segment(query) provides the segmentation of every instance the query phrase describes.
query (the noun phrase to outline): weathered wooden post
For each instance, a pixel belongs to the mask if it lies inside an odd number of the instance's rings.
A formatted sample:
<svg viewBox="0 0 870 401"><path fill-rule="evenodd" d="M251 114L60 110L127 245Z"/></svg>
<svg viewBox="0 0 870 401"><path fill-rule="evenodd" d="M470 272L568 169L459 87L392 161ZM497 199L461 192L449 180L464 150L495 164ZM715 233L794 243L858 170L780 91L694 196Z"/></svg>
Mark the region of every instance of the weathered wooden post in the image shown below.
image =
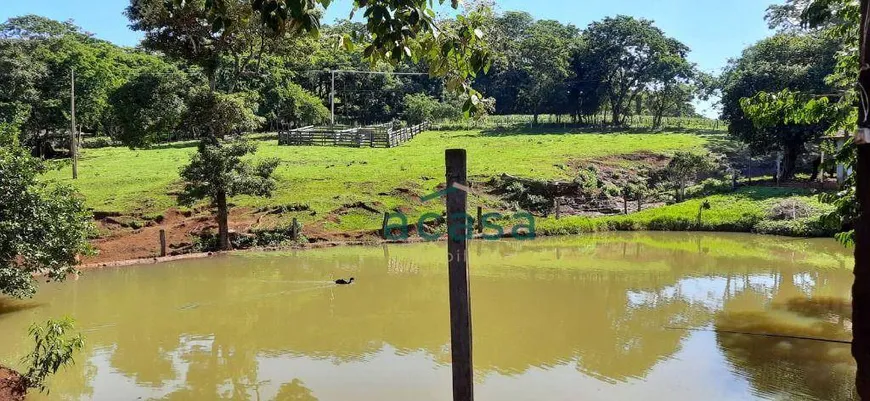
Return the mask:
<svg viewBox="0 0 870 401"><path fill-rule="evenodd" d="M555 219L558 220L559 220L561 215L560 209L560 203L558 198L554 198L554 207Z"/></svg>
<svg viewBox="0 0 870 401"><path fill-rule="evenodd" d="M467 230L467 193L463 190L447 191L448 254L452 368L454 401L473 401L472 329L468 273ZM467 186L466 153L464 149L449 149L445 151L447 188L455 188L454 184Z"/></svg>
<svg viewBox="0 0 870 401"><path fill-rule="evenodd" d="M164 229L159 230L160 253L160 257L165 257L167 254L167 250L166 233Z"/></svg>
<svg viewBox="0 0 870 401"><path fill-rule="evenodd" d="M870 60L870 0L860 0L861 19L859 40L858 79L858 92L861 93L858 114L858 129L855 136L857 154L855 175L857 204L859 215L855 224L855 244L854 248L855 266L853 271L855 279L852 289L852 314L853 330L852 354L856 361L856 387L858 398L866 401L870 400L870 137L870 99L866 96L870 86L870 69L866 68Z"/></svg>
<svg viewBox="0 0 870 401"><path fill-rule="evenodd" d="M483 215L482 210L482 206L478 206L477 209L477 221L476 219L477 225L477 229L478 233L483 233L484 229Z"/></svg>
<svg viewBox="0 0 870 401"><path fill-rule="evenodd" d="M299 230L298 221L296 217L295 216L292 220L291 231L291 239L294 241L298 240L299 234Z"/></svg>

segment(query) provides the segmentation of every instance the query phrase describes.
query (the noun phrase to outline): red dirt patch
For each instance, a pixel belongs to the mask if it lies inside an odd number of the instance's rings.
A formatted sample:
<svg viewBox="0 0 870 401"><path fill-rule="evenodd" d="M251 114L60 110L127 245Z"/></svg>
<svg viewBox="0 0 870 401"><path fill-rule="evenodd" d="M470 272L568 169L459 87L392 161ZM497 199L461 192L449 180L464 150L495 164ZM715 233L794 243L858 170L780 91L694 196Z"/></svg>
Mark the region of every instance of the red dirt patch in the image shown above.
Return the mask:
<svg viewBox="0 0 870 401"><path fill-rule="evenodd" d="M7 368L0 367L0 401L24 401L27 389L24 383L24 380L19 373Z"/></svg>
<svg viewBox="0 0 870 401"><path fill-rule="evenodd" d="M143 227L135 229L128 227L123 227L117 223L123 219L118 216L106 216L96 222L101 231L109 234L91 242L98 252L96 255L84 257L83 264L97 264L123 260L159 257L160 252L159 233L162 228L166 231L168 255L175 255L189 252L192 244L200 233L208 230L217 231L215 219L207 215L192 215L180 212L176 209L168 209L158 221L148 221ZM230 229L239 232L247 232L257 221L257 216L244 208L232 208L230 219Z"/></svg>

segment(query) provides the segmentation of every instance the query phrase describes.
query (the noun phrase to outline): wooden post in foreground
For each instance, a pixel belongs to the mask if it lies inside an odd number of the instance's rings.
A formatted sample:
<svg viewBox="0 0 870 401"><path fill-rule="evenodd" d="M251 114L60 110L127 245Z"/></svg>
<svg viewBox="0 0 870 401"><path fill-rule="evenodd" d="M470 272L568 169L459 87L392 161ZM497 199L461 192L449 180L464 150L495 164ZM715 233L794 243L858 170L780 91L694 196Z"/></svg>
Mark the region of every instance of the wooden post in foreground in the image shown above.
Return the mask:
<svg viewBox="0 0 870 401"><path fill-rule="evenodd" d="M449 287L453 392L453 401L473 401L472 329L468 273L467 228L467 193L461 189L447 192L447 204ZM467 186L466 153L464 149L449 149L445 151L446 163L446 189L454 188L454 183Z"/></svg>
<svg viewBox="0 0 870 401"><path fill-rule="evenodd" d="M855 174L857 204L859 216L855 224L855 244L854 248L855 264L853 271L855 278L852 289L852 312L853 330L852 354L856 361L856 389L858 398L866 401L870 400L870 144L867 137L870 132L870 99L866 96L870 88L870 69L866 68L870 60L870 0L860 0L861 17L860 32L858 89L860 101L858 113L858 131L856 135L857 160Z"/></svg>
<svg viewBox="0 0 870 401"><path fill-rule="evenodd" d="M160 256L164 258L167 254L167 250L166 249L167 245L166 238L166 233L164 229L159 230L160 251Z"/></svg>

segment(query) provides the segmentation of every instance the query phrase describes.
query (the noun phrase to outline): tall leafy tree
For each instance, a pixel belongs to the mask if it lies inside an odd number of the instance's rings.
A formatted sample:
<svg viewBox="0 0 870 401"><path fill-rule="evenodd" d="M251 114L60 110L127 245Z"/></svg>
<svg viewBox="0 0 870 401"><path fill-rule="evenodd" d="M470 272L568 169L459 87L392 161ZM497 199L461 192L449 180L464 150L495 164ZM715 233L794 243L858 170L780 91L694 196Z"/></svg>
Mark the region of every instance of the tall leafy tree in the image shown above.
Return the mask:
<svg viewBox="0 0 870 401"><path fill-rule="evenodd" d="M227 200L237 195L269 196L274 189L275 183L271 176L280 161L276 159L266 160L254 166L243 158L256 152L256 147L252 142L242 139L220 141L209 135L200 142L198 151L192 158L190 164L182 169L181 176L186 183L179 200L182 204L191 205L197 201L207 199L217 211L220 247L223 251L231 249L228 220L230 207Z"/></svg>
<svg viewBox="0 0 870 401"><path fill-rule="evenodd" d="M694 84L696 76L695 67L685 59L685 56L671 55L662 58L644 92L648 111L653 117L653 128L657 129L662 126L662 119L667 113L674 114L679 114L680 107L689 103L697 91Z"/></svg>
<svg viewBox="0 0 870 401"><path fill-rule="evenodd" d="M131 148L148 146L154 143L168 140L178 128L186 111L187 95L194 85L186 74L173 68L160 70L146 71L117 88L108 99L112 109L111 116L112 123L117 129L113 137Z"/></svg>
<svg viewBox="0 0 870 401"><path fill-rule="evenodd" d="M567 80L570 75L570 60L579 39L579 30L571 25L563 25L556 21L545 20L537 22L530 26L525 36L517 39L521 58L517 62L517 67L529 79L524 85L520 86L519 96L533 116L536 124L540 112L555 111L558 106L566 103L567 91Z"/></svg>
<svg viewBox="0 0 870 401"><path fill-rule="evenodd" d="M77 120L82 130L110 134L113 127L107 127L109 112L109 96L120 86L143 69L156 68L165 63L157 56L119 47L107 42L95 39L71 23L62 23L42 17L30 15L11 19L0 25L0 63L8 68L2 68L0 83L4 89L0 95L0 119L9 120L9 115L17 113L23 120L21 127L24 143L39 152L54 133L62 133L69 129L70 71L76 70Z"/></svg>
<svg viewBox="0 0 870 401"><path fill-rule="evenodd" d="M822 197L836 205L837 211L829 217L839 220L848 231L838 234L838 239L855 247L855 279L852 289L852 352L857 364L855 383L858 399L870 399L870 146L866 142L866 133L870 128L870 99L867 95L870 84L870 28L870 0L787 0L783 6L772 7L767 20L774 26L780 25L785 30L808 30L837 44L836 63L824 82L834 90L825 94L803 88L788 87L777 92L763 91L743 101L743 107L755 123L764 128L783 122L794 124L827 124L829 132L841 130L861 133L863 141L850 141L837 156L837 161L854 168L855 173L850 176L837 194Z"/></svg>
<svg viewBox="0 0 870 401"><path fill-rule="evenodd" d="M262 57L268 45L266 32L254 14L249 1L233 0L214 2L203 0L185 1L131 0L130 5L126 10L127 17L131 20L131 28L144 32L145 36L142 45L146 48L159 51L174 59L202 67L212 90L221 89L233 92L241 76L256 61L255 57ZM224 72L228 75L226 88L217 88L218 74ZM213 13L206 7L214 3L215 11L220 13L220 18L213 18ZM222 61L228 59L228 63Z"/></svg>
<svg viewBox="0 0 870 401"><path fill-rule="evenodd" d="M492 66L488 74L479 76L475 80L475 85L487 96L494 98L496 102L496 112L500 114L515 114L525 112L525 106L520 101L520 90L530 84L531 77L520 66L523 58L529 54L524 54L520 46L520 41L527 36L532 27L535 23L535 19L528 12L508 11L500 15L486 14L481 28L485 33L492 52Z"/></svg>
<svg viewBox="0 0 870 401"><path fill-rule="evenodd" d="M463 107L467 114L483 109L482 97L470 84L480 71L486 71L490 64L490 54L481 28L486 17L485 13L474 11L461 14L451 21L437 21L433 1L415 0L354 0L352 14L362 13L367 32L363 54L372 63L382 61L394 64L425 62L432 76L443 77L447 88L452 91L465 93L467 99ZM332 0L254 0L251 4L263 23L275 34L305 32L319 35L320 27L321 7L326 8L333 4ZM233 14L222 2L209 2L208 10L214 25L223 27L234 19ZM351 44L356 41L355 35L349 33L340 36L340 42ZM458 9L460 1L456 0L451 0L451 6ZM438 0L439 5L446 1Z"/></svg>
<svg viewBox="0 0 870 401"><path fill-rule="evenodd" d="M816 33L781 33L761 41L745 50L740 58L731 61L723 75L722 116L729 124L729 134L748 144L755 153L762 153L776 150L784 152L782 178L793 177L798 159L805 150L805 144L820 137L830 125L830 121L820 120L809 123L789 119L782 113L769 108L763 114L753 111L747 114L747 107L752 107L745 99L769 93L778 93L783 90L796 91L821 97L831 94L834 90L825 78L833 73L835 65L834 57L839 47L835 41Z"/></svg>
<svg viewBox="0 0 870 401"><path fill-rule="evenodd" d="M582 68L587 72L582 75L584 80L600 83L611 113L611 123L617 125L623 124L631 111L630 107L645 88L656 79L666 81L674 69L667 66L684 61L689 50L687 46L672 38L667 37L661 30L653 25L652 21L625 16L617 16L592 23L584 33L586 47L582 57L575 61L585 64Z"/></svg>
<svg viewBox="0 0 870 401"><path fill-rule="evenodd" d="M18 146L0 146L0 293L20 298L32 296L36 291L34 274L44 274L52 280L61 281L69 274L74 273L79 254L86 254L91 250L86 238L91 231L91 217L80 198L71 187L59 185L48 185L38 177L46 170L41 160L33 158Z"/></svg>

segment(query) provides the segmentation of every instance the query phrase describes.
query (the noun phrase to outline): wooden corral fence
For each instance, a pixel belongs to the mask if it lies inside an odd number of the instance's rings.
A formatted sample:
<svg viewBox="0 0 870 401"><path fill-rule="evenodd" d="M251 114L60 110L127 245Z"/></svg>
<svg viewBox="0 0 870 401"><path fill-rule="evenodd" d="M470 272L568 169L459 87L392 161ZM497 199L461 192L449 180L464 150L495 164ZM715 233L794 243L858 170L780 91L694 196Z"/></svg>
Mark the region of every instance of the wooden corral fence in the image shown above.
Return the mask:
<svg viewBox="0 0 870 401"><path fill-rule="evenodd" d="M359 127L343 126L311 126L292 129L279 128L278 140L280 145L309 146L336 146L386 148L395 147L414 138L418 134L428 129L428 122L409 127L396 129L393 123L386 124L372 125Z"/></svg>

